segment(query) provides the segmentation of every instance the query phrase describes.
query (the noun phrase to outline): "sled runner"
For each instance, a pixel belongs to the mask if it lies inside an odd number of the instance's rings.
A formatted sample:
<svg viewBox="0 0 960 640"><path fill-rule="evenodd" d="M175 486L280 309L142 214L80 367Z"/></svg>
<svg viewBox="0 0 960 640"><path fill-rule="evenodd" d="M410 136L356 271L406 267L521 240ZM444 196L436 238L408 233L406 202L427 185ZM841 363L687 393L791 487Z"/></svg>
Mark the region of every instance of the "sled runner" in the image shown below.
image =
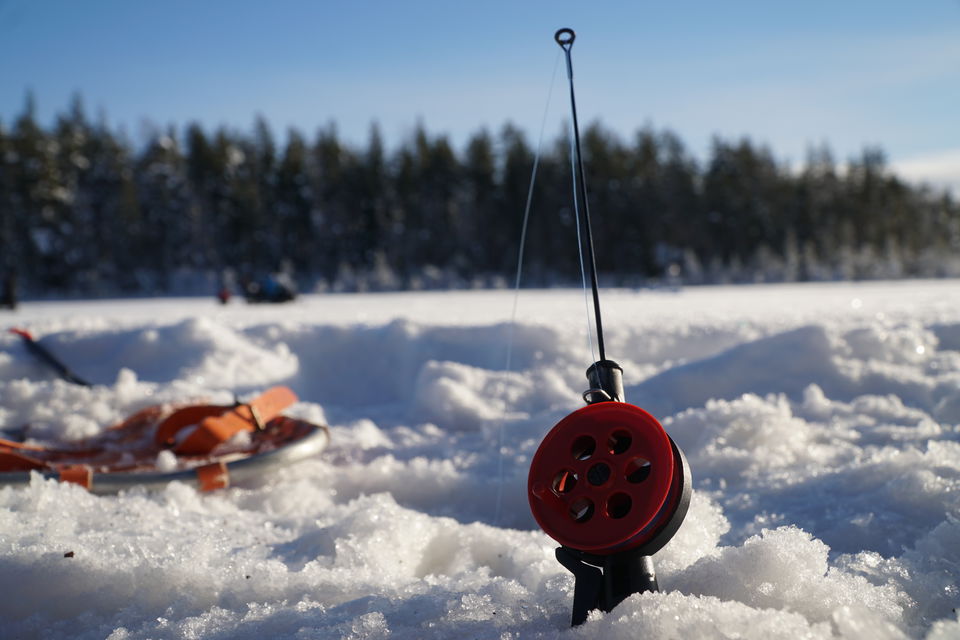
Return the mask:
<svg viewBox="0 0 960 640"><path fill-rule="evenodd" d="M181 406L177 408L161 405L145 408L96 437L76 442L45 446L0 439L0 486L29 484L31 472L81 485L95 493L111 493L135 486L157 488L175 480L196 484L200 490L207 491L228 487L230 483L258 477L268 470L279 468L319 453L328 443L328 427L281 415L282 411L297 401L296 395L287 387L274 387L249 402L226 406L202 404Z"/></svg>

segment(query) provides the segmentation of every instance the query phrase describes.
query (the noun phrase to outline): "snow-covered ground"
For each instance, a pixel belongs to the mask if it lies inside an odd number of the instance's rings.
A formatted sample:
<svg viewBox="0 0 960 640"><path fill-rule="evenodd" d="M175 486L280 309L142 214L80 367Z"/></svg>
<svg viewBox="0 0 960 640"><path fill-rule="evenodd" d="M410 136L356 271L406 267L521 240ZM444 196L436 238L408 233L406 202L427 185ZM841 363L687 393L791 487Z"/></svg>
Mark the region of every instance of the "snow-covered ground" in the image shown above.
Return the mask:
<svg viewBox="0 0 960 640"><path fill-rule="evenodd" d="M42 439L86 437L148 404L249 395L276 383L290 385L302 398L291 413L331 425L331 445L319 456L252 483L207 495L183 484L104 497L36 477L29 487L0 489L0 636L7 638L763 638L960 638L960 593L960 281L693 288L678 291L603 291L607 354L624 367L628 400L656 414L689 458L696 488L689 515L677 536L655 559L663 592L632 597L608 614L594 613L583 627L569 629L573 579L553 558L554 542L536 527L526 502L528 464L544 433L581 403L589 355L583 294L573 290L521 291L516 326L511 326L512 291L308 296L286 306L217 305L209 299L34 303L0 317L0 425ZM24 325L96 385L83 389L53 379L5 328ZM512 371L503 371L512 335Z"/></svg>

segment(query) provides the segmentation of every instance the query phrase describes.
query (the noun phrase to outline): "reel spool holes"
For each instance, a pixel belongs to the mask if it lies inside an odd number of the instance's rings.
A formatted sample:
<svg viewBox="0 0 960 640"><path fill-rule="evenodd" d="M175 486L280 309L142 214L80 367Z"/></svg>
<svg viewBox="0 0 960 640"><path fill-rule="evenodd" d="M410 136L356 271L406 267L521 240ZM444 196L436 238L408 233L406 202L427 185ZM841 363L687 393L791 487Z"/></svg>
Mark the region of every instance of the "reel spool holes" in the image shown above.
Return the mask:
<svg viewBox="0 0 960 640"><path fill-rule="evenodd" d="M533 458L528 479L528 496L532 513L545 532L565 547L602 556L630 550L640 550L645 555L651 555L661 548L677 530L686 514L690 496L690 478L685 459L658 421L643 409L623 402L600 402L586 406L565 417L546 436Z"/></svg>

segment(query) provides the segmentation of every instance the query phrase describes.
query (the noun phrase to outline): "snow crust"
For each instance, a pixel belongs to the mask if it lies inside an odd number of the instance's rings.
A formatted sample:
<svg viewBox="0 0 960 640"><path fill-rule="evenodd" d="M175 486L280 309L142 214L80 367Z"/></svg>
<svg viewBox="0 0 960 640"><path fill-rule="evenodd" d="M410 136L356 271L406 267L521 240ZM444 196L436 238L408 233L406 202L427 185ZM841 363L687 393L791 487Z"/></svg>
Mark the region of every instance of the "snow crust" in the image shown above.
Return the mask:
<svg viewBox="0 0 960 640"><path fill-rule="evenodd" d="M0 636L15 638L692 638L959 638L960 590L960 284L948 280L923 282L692 288L681 291L605 291L602 296L608 355L624 366L628 400L657 415L689 459L696 487L688 517L676 537L655 557L662 593L632 596L609 614L594 612L581 628L568 628L574 580L553 558L554 542L536 527L526 503L526 478L530 460L546 431L579 405L589 353L581 292L523 291L516 325L509 324L512 292L480 292L308 296L288 306L216 306L212 299L34 303L0 317L0 427L40 440L87 438L145 405L205 399L226 402L279 383L291 386L301 398L291 413L331 425L331 445L320 456L226 491L203 495L183 484L102 497L37 477L26 487L0 488ZM5 328L26 326L96 386L83 389L54 379ZM512 338L512 371L505 371L507 341Z"/></svg>

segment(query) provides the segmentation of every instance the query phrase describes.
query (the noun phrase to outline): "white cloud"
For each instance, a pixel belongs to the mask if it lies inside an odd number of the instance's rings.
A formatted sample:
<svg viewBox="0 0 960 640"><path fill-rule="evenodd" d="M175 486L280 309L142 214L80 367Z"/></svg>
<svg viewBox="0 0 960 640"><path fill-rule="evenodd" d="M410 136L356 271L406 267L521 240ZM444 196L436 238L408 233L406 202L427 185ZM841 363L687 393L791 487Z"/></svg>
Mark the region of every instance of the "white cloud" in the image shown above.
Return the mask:
<svg viewBox="0 0 960 640"><path fill-rule="evenodd" d="M960 148L940 151L932 152L892 162L892 166L895 172L905 179L914 182L922 182L937 187L949 189L954 195L960 196Z"/></svg>

